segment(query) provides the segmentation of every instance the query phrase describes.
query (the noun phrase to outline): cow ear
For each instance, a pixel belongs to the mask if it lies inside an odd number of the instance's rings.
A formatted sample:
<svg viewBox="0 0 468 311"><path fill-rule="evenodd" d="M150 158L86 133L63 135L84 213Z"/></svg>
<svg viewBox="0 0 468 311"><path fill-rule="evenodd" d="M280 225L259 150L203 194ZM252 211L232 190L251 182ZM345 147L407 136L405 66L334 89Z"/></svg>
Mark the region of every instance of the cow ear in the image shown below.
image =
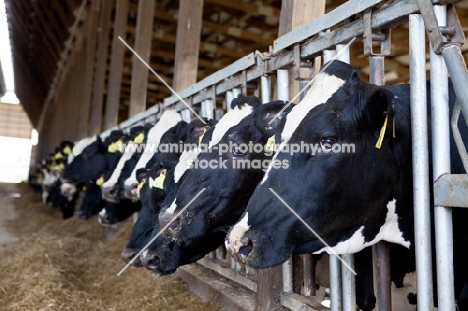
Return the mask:
<svg viewBox="0 0 468 311"><path fill-rule="evenodd" d="M101 137L98 135L96 139L97 144L99 152L101 153L105 153L107 152L107 148Z"/></svg>
<svg viewBox="0 0 468 311"><path fill-rule="evenodd" d="M175 127L175 133L180 141L185 141L187 137L187 133L188 123L184 121L179 121Z"/></svg>
<svg viewBox="0 0 468 311"><path fill-rule="evenodd" d="M386 131L393 131L394 101L394 94L388 90L382 87L376 87L368 97L362 115L362 119L366 127L370 127L371 129L376 131L380 131L385 124L386 126Z"/></svg>
<svg viewBox="0 0 468 311"><path fill-rule="evenodd" d="M145 168L141 168L136 171L136 177L139 184L143 179L147 178L148 174L148 170Z"/></svg>

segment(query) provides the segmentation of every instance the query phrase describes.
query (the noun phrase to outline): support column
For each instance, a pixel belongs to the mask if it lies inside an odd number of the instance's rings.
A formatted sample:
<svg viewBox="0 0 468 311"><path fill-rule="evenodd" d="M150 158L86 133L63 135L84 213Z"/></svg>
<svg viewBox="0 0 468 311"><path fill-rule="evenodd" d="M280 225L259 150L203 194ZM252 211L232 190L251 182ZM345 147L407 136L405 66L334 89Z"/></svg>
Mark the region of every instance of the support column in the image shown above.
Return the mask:
<svg viewBox="0 0 468 311"><path fill-rule="evenodd" d="M198 63L202 21L203 15L203 0L179 0L179 6L177 32L176 39L175 62L173 88L177 91L181 91L197 81Z"/></svg>
<svg viewBox="0 0 468 311"><path fill-rule="evenodd" d="M312 1L308 0L283 0L281 9L278 36L281 36L296 28L300 27L317 18L325 13L325 0L316 0ZM295 80L294 74L293 70L289 70L289 98L294 98L299 91L299 81ZM308 76L308 69L303 69L300 73L304 76Z"/></svg>
<svg viewBox="0 0 468 311"><path fill-rule="evenodd" d="M152 41L154 16L155 4L155 0L151 1L139 1L138 8L137 25L135 37L135 45L134 49L136 52L145 62L150 63L150 56ZM129 117L146 110L146 102L148 79L148 69L136 56L132 56L132 63L131 92L130 98Z"/></svg>
<svg viewBox="0 0 468 311"><path fill-rule="evenodd" d="M120 35L125 41L126 35L128 14L129 0L117 0L116 6L115 23L112 42L112 47L109 76L108 89L105 112L104 129L108 129L117 126L120 100L121 86L124 62L125 51L126 47L118 38Z"/></svg>
<svg viewBox="0 0 468 311"><path fill-rule="evenodd" d="M94 84L92 104L91 109L90 130L90 134L94 135L99 134L102 130L103 97L104 93L107 58L108 50L109 32L109 28L111 13L113 6L110 0L102 0L101 10L100 25L99 43Z"/></svg>
<svg viewBox="0 0 468 311"><path fill-rule="evenodd" d="M92 7L89 13L86 30L86 39L87 37L85 56L85 78L83 82L83 90L82 103L80 115L81 126L79 132L79 137L86 137L90 134L89 127L89 119L92 97L92 89L95 65L96 47L98 33L97 28L99 24L99 10L100 0L94 0L91 5Z"/></svg>

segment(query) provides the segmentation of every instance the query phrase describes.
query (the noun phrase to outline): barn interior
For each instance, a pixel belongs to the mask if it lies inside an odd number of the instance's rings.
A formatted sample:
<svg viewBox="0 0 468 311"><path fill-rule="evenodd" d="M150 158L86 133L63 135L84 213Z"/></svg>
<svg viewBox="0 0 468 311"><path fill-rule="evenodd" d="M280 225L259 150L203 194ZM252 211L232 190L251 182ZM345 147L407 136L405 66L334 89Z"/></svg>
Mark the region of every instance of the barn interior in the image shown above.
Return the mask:
<svg viewBox="0 0 468 311"><path fill-rule="evenodd" d="M333 13L348 1L341 0L83 0L4 0L8 26L14 75L14 91L20 103L16 108L0 103L0 136L28 138L30 127L38 132L38 143L32 146L31 167L38 165L64 140L76 141L118 128L126 129L130 126L150 120L156 121L157 114L169 108L180 110L187 108L174 98L180 94L195 93L193 86L222 73L223 81L245 94L260 96L260 84L247 79L248 70L226 78L223 70L250 55L268 60L273 56L295 57L295 46L290 45L278 52L275 48L278 38L315 20ZM385 84L410 83L409 30L407 19L401 19L391 31L378 33L384 38L371 42L375 55L385 55ZM358 69L363 80L370 81L369 52L362 33L349 49L350 64ZM291 87L298 87L299 82L310 78L324 62L323 58L315 56L301 61L302 71L297 74L294 62L285 61L284 69L289 70ZM213 99L210 115L218 119L227 111L227 97L209 86L196 91L198 97ZM178 275L193 282L191 288L199 286L202 296L209 299L213 297L213 289L204 288L198 271L186 269ZM464 35L468 35L468 0L441 2L453 2ZM349 15L342 23L331 25L326 32L334 32L358 20L364 20L364 12ZM236 272L227 271L225 262L219 267L205 259L204 266L236 281ZM186 97L182 96L198 114L206 114L202 101L191 95ZM379 11L399 1L374 1L371 11ZM262 310L268 310L273 297L265 296L260 303L253 298L244 298L250 303L263 304ZM8 92L0 65L0 97ZM243 287L256 290L258 285L250 280L243 280ZM460 47L465 63L468 59L468 44L464 43ZM234 308L243 306L230 300L224 303ZM278 90L272 86L272 98L278 97ZM429 60L429 47L426 40L426 59ZM200 310L217 307L201 305ZM298 91L291 91L291 99ZM323 36L323 31L312 38ZM277 78L272 74L272 85ZM383 40L390 45L382 46ZM261 277L255 273L254 280ZM279 65L275 64L271 67L277 69ZM427 77L431 76L427 66ZM409 4L418 0L408 0Z"/></svg>

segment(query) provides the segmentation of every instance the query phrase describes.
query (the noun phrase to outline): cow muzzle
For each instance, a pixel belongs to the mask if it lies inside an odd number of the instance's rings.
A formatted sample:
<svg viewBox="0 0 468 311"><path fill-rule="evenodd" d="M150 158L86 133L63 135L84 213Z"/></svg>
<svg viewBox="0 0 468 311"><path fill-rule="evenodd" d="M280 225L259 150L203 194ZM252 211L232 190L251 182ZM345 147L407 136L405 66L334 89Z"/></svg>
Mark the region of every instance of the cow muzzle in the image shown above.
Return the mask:
<svg viewBox="0 0 468 311"><path fill-rule="evenodd" d="M135 258L136 254L140 251L135 249L125 247L122 252L121 255L122 260L127 264L132 261L131 265L135 267L141 267L143 266L141 261L140 258L140 257Z"/></svg>

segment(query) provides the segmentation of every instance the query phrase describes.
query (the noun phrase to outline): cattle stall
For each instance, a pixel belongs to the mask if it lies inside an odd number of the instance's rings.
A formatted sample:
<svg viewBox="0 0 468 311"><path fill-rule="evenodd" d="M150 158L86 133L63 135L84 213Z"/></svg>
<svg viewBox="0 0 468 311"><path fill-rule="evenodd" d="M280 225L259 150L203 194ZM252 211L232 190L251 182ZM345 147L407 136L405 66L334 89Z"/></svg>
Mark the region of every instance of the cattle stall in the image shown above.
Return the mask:
<svg viewBox="0 0 468 311"><path fill-rule="evenodd" d="M363 55L369 58L370 82L377 84L385 84L384 58L391 53L391 28L404 24L409 26L410 54L410 83L416 90L413 98L413 133L415 145L415 185L416 238L422 242L417 245L418 287L418 309L430 310L432 301L432 283L429 235L429 185L433 184L435 192L436 212L438 218L437 231L438 277L445 290L453 280L450 257L445 255L451 253L450 219L451 207L468 207L468 180L466 175L441 175L447 171L447 155L443 152L449 148L439 147L440 152L434 156L433 164L436 169L433 182L427 172L427 121L418 116L425 115L425 107L420 107L418 98L424 98L426 73L426 42L430 42L431 78L441 81L447 78L447 70L454 79L455 90L460 100L452 119L452 126L456 125L461 113L468 116L468 95L464 86L468 81L468 74L459 46L465 42L452 1L358 1L351 0L325 15L277 39L271 52L252 53L173 96L120 124L119 128L124 129L136 124L157 120L159 115L164 109L173 108L180 111L186 120L190 120L190 110L181 102L182 98L203 116L218 119L227 108L229 102L241 92L260 96L264 102L274 99L290 100L288 86L288 70L294 73L293 77L306 87L308 82L319 69L321 55L323 63L336 58L349 63L348 43L363 45ZM315 298L314 275L310 255L301 255L284 263L282 267L258 271L244 267L233 260L222 246L194 265L210 269L256 293L256 309L269 310L279 305L294 310L325 310ZM330 255L330 269L331 279L330 294L332 310L355 310L354 275L334 257ZM375 285L379 310L391 310L388 263L388 247L384 241L373 246L374 259ZM448 290L439 298L439 310L454 310L454 293ZM433 137L434 144L446 145L449 123L439 120L441 137ZM181 267L178 273L184 279L194 281L192 267ZM443 94L441 98L434 98L433 109L442 109L435 117L443 116ZM352 267L353 256L347 255L342 258ZM456 139L460 151L466 150L461 139ZM430 31L427 39L424 31L429 28L436 31ZM275 284L278 279L283 279L280 288ZM466 165L468 161L466 154L461 153ZM280 301L273 300L274 295L280 295ZM308 75L303 76L304 68L309 69ZM302 266L303 272L295 271ZM359 16L351 21L350 16ZM436 87L441 82L433 82Z"/></svg>
<svg viewBox="0 0 468 311"><path fill-rule="evenodd" d="M392 28L408 29L408 37L404 39L409 49L408 59L409 70L407 81L412 86L411 101L413 149L414 200L417 279L417 301L419 310L431 310L434 298L432 268L435 263L431 257L430 186L434 193L436 225L437 278L439 285L438 310L455 310L452 232L452 208L468 208L468 175L450 175L450 158L447 154L451 126L464 168L468 172L468 155L458 130L458 120L463 116L468 123L468 89L464 86L468 81L468 73L461 49L466 40L452 0L349 0L327 13L277 38L269 51L259 51L251 53L170 96L115 126L106 126L103 137L116 129L126 130L133 126L157 121L166 109L176 109L188 123L194 116L192 109L203 117L219 120L229 109L230 102L240 94L255 95L264 103L277 99L297 103L305 94L311 82L325 63L336 59L354 65L350 55L350 48L360 51L360 67L366 67L369 82L379 85L386 84L386 58L392 54ZM354 255L342 255L340 260L333 255L329 256L330 285L327 293L317 293L315 259L311 254L294 255L279 267L256 270L240 264L230 256L225 247L221 246L194 264L180 267L176 273L189 284L190 289L202 297L224 305L227 309L260 310L356 310L355 276L347 266L354 267ZM377 310L399 310L392 306L388 241L372 245L374 280L374 288L377 298ZM432 103L432 123L438 125L433 131L433 137L428 137L425 100L426 92L427 64L430 64ZM453 114L449 116L445 103L446 91L441 86L449 74L452 78L458 101ZM429 139L434 147L434 158L428 159ZM237 292L229 289L235 285L244 289ZM137 88L138 81L132 81L132 88ZM216 281L209 281L215 272ZM429 167L434 169L429 175Z"/></svg>

